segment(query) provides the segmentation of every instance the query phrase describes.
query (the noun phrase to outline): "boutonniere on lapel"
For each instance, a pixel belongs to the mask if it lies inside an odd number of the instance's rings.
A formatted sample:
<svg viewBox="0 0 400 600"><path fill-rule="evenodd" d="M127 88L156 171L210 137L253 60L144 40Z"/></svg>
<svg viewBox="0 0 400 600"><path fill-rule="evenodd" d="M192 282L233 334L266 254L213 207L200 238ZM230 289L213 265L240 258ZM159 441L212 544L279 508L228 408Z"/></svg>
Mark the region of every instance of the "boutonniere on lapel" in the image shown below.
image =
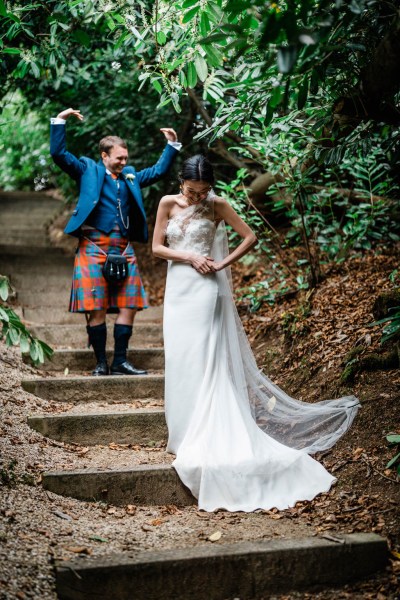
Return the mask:
<svg viewBox="0 0 400 600"><path fill-rule="evenodd" d="M133 183L134 180L136 176L134 174L130 173L129 173L125 175L125 179L131 183Z"/></svg>

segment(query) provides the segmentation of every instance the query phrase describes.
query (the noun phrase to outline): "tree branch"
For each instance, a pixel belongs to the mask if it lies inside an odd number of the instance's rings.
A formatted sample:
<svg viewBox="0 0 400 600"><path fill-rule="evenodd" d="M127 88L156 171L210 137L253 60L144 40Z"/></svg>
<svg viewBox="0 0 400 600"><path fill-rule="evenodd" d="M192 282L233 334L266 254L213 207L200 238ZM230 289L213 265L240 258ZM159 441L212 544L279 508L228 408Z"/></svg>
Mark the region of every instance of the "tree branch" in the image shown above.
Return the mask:
<svg viewBox="0 0 400 600"><path fill-rule="evenodd" d="M247 163L233 156L226 148L221 140L216 140L216 148L210 147L210 150L217 154L238 168L245 168L248 170L249 174L255 177L261 173L254 169L250 169ZM192 88L187 88L187 92L189 96L194 103L199 113L207 125L211 126L213 122L212 118ZM226 132L224 135L246 148L253 157L261 160L262 156L258 151L245 144L241 138L232 132Z"/></svg>

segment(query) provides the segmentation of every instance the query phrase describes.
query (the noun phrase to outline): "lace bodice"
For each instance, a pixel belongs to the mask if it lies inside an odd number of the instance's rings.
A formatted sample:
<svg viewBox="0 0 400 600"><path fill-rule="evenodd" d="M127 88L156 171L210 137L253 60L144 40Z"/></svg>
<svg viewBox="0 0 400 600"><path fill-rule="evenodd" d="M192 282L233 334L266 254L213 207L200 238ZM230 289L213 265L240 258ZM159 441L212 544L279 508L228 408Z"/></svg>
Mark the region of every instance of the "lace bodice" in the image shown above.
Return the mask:
<svg viewBox="0 0 400 600"><path fill-rule="evenodd" d="M173 249L191 251L206 256L210 254L216 230L214 219L213 201L209 197L199 204L192 205L182 210L168 221L166 232L166 238L169 247Z"/></svg>

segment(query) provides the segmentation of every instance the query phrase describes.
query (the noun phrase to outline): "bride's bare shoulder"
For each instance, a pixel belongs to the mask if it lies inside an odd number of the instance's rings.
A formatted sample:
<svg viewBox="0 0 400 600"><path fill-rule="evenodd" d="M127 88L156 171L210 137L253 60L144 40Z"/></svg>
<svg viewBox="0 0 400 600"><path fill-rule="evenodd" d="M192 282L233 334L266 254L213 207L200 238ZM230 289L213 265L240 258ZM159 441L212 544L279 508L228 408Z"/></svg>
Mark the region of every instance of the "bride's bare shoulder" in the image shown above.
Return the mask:
<svg viewBox="0 0 400 600"><path fill-rule="evenodd" d="M177 200L179 195L174 195L170 194L172 195L166 195L161 198L159 205L159 211L161 211L166 214L170 216L171 214L174 210L177 205Z"/></svg>
<svg viewBox="0 0 400 600"><path fill-rule="evenodd" d="M219 196L215 195L214 195L212 199L214 204L214 210L217 215L221 212L223 212L228 203L225 199Z"/></svg>
<svg viewBox="0 0 400 600"><path fill-rule="evenodd" d="M172 195L166 195L161 198L160 202L160 206L161 204L167 207L171 207L175 205L179 196L179 194L174 194L176 195L170 194Z"/></svg>

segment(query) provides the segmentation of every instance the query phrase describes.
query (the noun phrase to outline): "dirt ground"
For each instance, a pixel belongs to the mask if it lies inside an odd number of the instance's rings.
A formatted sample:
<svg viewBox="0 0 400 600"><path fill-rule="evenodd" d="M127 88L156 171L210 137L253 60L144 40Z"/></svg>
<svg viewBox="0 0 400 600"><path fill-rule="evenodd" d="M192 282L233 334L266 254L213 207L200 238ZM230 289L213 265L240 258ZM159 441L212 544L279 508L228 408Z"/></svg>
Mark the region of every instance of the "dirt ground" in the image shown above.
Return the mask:
<svg viewBox="0 0 400 600"><path fill-rule="evenodd" d="M376 295L392 287L387 275L398 265L398 252L376 254L370 252L346 262L321 283L311 296L297 296L251 314L243 304L239 304L240 313L259 363L277 384L293 396L311 402L354 392L363 404L352 428L334 448L316 457L339 479L330 492L285 511L258 511L252 514L219 512L210 514L198 511L196 507L163 506L144 508L132 506L116 507L100 503L87 503L45 492L41 486L41 472L55 468L84 468L93 465L94 450L52 441L31 430L25 421L29 413L60 412L58 404L37 398L22 390L19 381L37 371L22 362L18 349L0 346L0 383L1 405L0 444L0 599L55 599L53 563L75 557L145 549L182 547L205 544L309 535L333 537L337 534L364 531L378 533L387 539L392 555L387 570L367 580L336 589L294 593L273 597L281 600L304 599L331 600L335 599L392 600L399 598L400 554L400 487L394 471L385 468L395 451L385 440L388 433L400 432L400 370L396 369L357 374L353 383L343 385L340 379L346 354L357 344L364 344L366 353L379 348L379 329L367 326L374 320L371 311ZM100 449L95 464L129 465L134 456L142 463L159 462L164 448L126 448L116 444ZM142 246L136 249L152 304L162 303L165 265L151 257L147 248ZM249 284L259 278L259 264L250 270L239 264L234 271L235 289L246 278ZM208 537L218 530L222 535L219 541L211 542Z"/></svg>

